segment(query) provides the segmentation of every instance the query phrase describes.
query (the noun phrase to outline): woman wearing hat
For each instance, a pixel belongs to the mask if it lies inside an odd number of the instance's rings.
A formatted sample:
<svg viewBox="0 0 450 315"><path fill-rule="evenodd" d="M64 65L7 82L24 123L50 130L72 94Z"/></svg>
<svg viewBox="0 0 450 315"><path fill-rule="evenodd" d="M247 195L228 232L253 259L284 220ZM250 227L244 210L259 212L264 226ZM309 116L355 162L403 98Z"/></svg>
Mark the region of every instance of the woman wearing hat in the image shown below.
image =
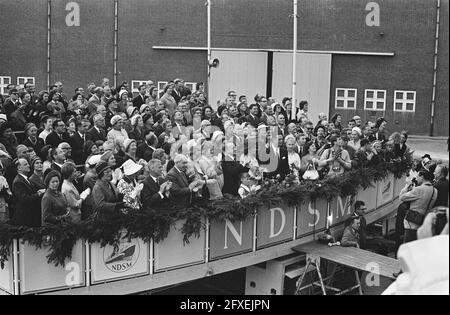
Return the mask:
<svg viewBox="0 0 450 315"><path fill-rule="evenodd" d="M90 188L87 188L81 196L74 184L75 180L79 177L79 173L73 163L65 163L62 168L61 171L63 182L61 190L62 193L66 199L68 206L70 209L70 217L72 222L76 223L81 221L81 210L83 202L90 193Z"/></svg>
<svg viewBox="0 0 450 315"><path fill-rule="evenodd" d="M38 190L45 189L44 176L44 171L42 159L38 157L35 157L31 162L31 168L32 174L29 178L30 183Z"/></svg>
<svg viewBox="0 0 450 315"><path fill-rule="evenodd" d="M57 118L62 119L64 118L65 110L64 105L60 102L59 101L61 95L57 92L52 92L49 97L51 100L47 105L47 109L49 113L50 113L54 116L59 117Z"/></svg>
<svg viewBox="0 0 450 315"><path fill-rule="evenodd" d="M66 222L70 219L70 210L68 206L67 202L64 196L59 189L61 178L59 172L53 170L49 171L44 180L46 188L46 191L42 198L41 204L42 212L42 226L58 224Z"/></svg>
<svg viewBox="0 0 450 315"><path fill-rule="evenodd" d="M28 147L32 147L36 153L39 153L41 150L45 145L44 140L38 137L37 131L39 131L34 123L28 123L25 127L24 129L26 137L22 144L23 144Z"/></svg>
<svg viewBox="0 0 450 315"><path fill-rule="evenodd" d="M362 136L362 132L360 128L358 127L354 127L352 130L351 136L351 140L348 142L348 146L349 146L353 147L357 152L361 147L361 145L360 141Z"/></svg>
<svg viewBox="0 0 450 315"><path fill-rule="evenodd" d="M123 119L120 115L116 115L111 119L111 123L112 129L108 132L107 137L108 140L112 140L113 142L119 144L123 149L124 141L129 138L128 134L124 128L123 127L124 120Z"/></svg>
<svg viewBox="0 0 450 315"><path fill-rule="evenodd" d="M137 148L138 148L136 140L132 139L126 139L124 142L124 151L125 153L124 162L131 159L131 160L135 162L135 163L138 162L137 152Z"/></svg>
<svg viewBox="0 0 450 315"><path fill-rule="evenodd" d="M145 136L146 132L144 124L143 117L140 115L134 115L131 119L131 130L128 135L130 139L132 139L136 140L138 144L139 144L145 141Z"/></svg>
<svg viewBox="0 0 450 315"><path fill-rule="evenodd" d="M102 161L97 164L96 168L96 172L98 176L98 179L92 191L93 211L95 217L99 220L104 220L110 218L110 217L120 213L124 206L123 200L119 200L119 196L115 186L111 182L113 173L111 168L107 162Z"/></svg>
<svg viewBox="0 0 450 315"><path fill-rule="evenodd" d="M160 100L168 111L169 116L172 117L177 107L177 103L175 99L172 95L173 91L174 91L173 86L174 85L167 84L164 89L164 95L162 96Z"/></svg>
<svg viewBox="0 0 450 315"><path fill-rule="evenodd" d="M127 160L122 166L124 176L119 182L117 186L118 192L124 195L123 201L124 201L126 207L135 210L139 210L141 206L140 201L140 194L144 185L139 184L137 179L139 175L143 168L143 166L135 163L131 160Z"/></svg>
<svg viewBox="0 0 450 315"><path fill-rule="evenodd" d="M92 141L90 140L88 140L84 143L83 148L83 156L87 158L83 159L85 158L82 159L88 161L92 156L100 154L99 153L99 149L97 145Z"/></svg>
<svg viewBox="0 0 450 315"><path fill-rule="evenodd" d="M118 168L118 165L120 165L117 161L116 157L113 152L109 151L103 154L100 159L108 164L108 166L112 169L113 173L113 178L110 182L115 185L117 184L119 180L123 178L123 174L119 166Z"/></svg>

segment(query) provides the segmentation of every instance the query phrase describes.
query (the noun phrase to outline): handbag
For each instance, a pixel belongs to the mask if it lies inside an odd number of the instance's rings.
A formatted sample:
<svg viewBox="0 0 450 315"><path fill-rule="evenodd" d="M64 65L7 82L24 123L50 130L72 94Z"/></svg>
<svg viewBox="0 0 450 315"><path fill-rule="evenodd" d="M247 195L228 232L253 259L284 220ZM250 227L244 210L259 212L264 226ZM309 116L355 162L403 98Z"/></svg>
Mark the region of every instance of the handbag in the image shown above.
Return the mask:
<svg viewBox="0 0 450 315"><path fill-rule="evenodd" d="M434 196L434 188L432 187L433 190L432 195L429 202L425 212L425 214L423 214L419 212L411 210L408 210L405 217L405 220L414 224L421 226L423 223L428 212L430 208L430 206Z"/></svg>
<svg viewBox="0 0 450 315"><path fill-rule="evenodd" d="M315 166L314 163L312 163L308 165L307 169L304 174L303 177L303 179L308 180L315 180L319 179L319 172L317 171Z"/></svg>

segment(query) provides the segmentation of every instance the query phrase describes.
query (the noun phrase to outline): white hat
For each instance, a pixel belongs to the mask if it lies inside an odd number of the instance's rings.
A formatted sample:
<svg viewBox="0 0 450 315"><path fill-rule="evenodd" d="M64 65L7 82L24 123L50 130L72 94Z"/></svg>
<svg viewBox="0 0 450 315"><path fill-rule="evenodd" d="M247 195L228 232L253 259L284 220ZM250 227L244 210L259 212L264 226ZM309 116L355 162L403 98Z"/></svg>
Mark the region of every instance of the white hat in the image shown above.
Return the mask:
<svg viewBox="0 0 450 315"><path fill-rule="evenodd" d="M93 155L95 156L91 156L87 161L86 165L89 169L89 167L93 167L97 165L101 160L101 155Z"/></svg>
<svg viewBox="0 0 450 315"><path fill-rule="evenodd" d="M8 121L7 116L4 114L0 114L0 119L7 121Z"/></svg>
<svg viewBox="0 0 450 315"><path fill-rule="evenodd" d="M352 132L357 132L359 135L360 137L362 134L362 132L360 128L358 127L354 127L352 130Z"/></svg>
<svg viewBox="0 0 450 315"><path fill-rule="evenodd" d="M116 115L112 117L110 123L111 121L111 125L114 126L117 122L122 120L122 117L120 115Z"/></svg>
<svg viewBox="0 0 450 315"><path fill-rule="evenodd" d="M125 176L130 176L137 173L143 168L142 165L140 165L134 162L134 161L130 159L128 160L122 164L122 168Z"/></svg>

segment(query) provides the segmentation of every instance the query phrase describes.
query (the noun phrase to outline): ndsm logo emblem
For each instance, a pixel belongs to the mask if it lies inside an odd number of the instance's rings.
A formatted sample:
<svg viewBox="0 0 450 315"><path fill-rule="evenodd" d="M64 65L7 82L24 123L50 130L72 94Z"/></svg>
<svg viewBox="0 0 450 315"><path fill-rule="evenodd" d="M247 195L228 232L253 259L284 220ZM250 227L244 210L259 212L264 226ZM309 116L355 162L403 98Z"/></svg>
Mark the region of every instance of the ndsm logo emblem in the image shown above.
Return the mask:
<svg viewBox="0 0 450 315"><path fill-rule="evenodd" d="M136 263L139 257L140 253L140 249L138 241L134 239L129 240L127 239L122 239L118 245L105 247L104 252L104 262L107 268L111 271L117 273L122 273L127 271L131 269Z"/></svg>

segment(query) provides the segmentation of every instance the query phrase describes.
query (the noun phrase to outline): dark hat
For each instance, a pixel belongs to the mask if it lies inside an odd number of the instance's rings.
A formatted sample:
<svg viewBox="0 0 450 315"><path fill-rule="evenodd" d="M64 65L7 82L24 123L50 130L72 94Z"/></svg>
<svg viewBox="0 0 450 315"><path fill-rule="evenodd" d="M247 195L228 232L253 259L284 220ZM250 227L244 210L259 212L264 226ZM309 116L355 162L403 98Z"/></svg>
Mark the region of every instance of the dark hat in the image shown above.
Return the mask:
<svg viewBox="0 0 450 315"><path fill-rule="evenodd" d="M44 182L45 186L48 188L50 181L52 178L57 177L61 182L61 175L58 171L52 170L51 170L45 175Z"/></svg>
<svg viewBox="0 0 450 315"><path fill-rule="evenodd" d="M15 88L14 88L10 90L9 92L10 96L12 94L18 94L18 90Z"/></svg>
<svg viewBox="0 0 450 315"><path fill-rule="evenodd" d="M34 166L37 161L41 161L42 163L42 159L39 157L34 157L36 158L32 159L31 163L30 167L31 165L31 170L34 170Z"/></svg>
<svg viewBox="0 0 450 315"><path fill-rule="evenodd" d="M98 163L95 168L97 174L99 178L101 178L106 170L111 168L108 164L107 162L102 161Z"/></svg>
<svg viewBox="0 0 450 315"><path fill-rule="evenodd" d="M426 154L422 156L422 159L427 158L431 160L433 159L431 158L430 154Z"/></svg>
<svg viewBox="0 0 450 315"><path fill-rule="evenodd" d="M432 181L435 179L434 174L432 172L425 169L421 169L419 172L419 176L423 177L425 180Z"/></svg>

